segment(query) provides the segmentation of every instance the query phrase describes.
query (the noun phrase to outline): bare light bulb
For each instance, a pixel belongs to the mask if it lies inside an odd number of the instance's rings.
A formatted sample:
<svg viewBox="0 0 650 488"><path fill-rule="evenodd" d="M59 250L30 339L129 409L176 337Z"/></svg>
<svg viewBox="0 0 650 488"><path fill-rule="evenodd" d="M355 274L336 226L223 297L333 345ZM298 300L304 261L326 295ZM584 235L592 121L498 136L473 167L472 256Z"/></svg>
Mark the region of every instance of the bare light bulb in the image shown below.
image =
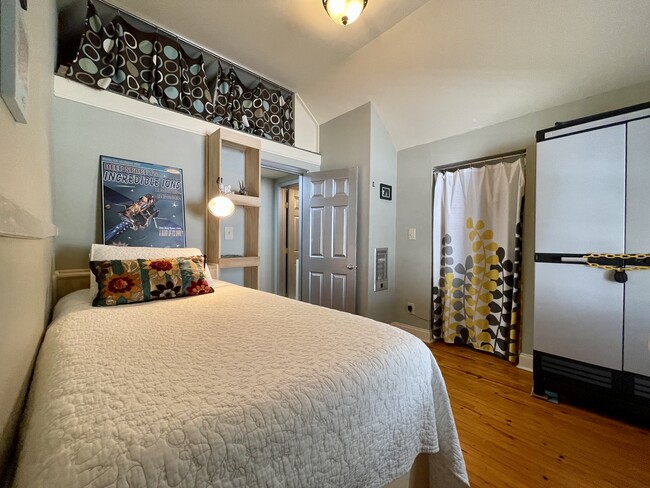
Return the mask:
<svg viewBox="0 0 650 488"><path fill-rule="evenodd" d="M227 217L231 216L235 211L235 205L230 199L223 195L218 195L210 200L208 203L208 209L212 215L220 218Z"/></svg>

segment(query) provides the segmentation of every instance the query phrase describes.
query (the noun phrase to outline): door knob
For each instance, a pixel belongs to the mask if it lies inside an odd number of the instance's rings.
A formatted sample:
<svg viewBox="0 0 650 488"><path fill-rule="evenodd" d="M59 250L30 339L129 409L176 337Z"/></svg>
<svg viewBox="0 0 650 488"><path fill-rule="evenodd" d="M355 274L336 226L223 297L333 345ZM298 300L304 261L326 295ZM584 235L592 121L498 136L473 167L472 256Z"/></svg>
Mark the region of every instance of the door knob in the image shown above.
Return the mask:
<svg viewBox="0 0 650 488"><path fill-rule="evenodd" d="M345 267L349 270L353 270L357 268L357 266L350 264L349 264Z"/></svg>

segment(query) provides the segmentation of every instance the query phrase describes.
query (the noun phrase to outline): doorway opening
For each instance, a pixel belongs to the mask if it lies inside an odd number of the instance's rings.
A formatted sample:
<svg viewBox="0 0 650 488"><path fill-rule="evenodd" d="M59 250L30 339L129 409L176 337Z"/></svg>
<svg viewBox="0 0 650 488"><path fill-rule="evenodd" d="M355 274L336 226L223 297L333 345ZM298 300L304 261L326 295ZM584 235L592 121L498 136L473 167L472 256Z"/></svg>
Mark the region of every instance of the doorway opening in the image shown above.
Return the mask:
<svg viewBox="0 0 650 488"><path fill-rule="evenodd" d="M280 245L278 259L279 259L278 294L289 298L300 299L299 285L300 281L300 191L299 184L291 184L280 187L279 226Z"/></svg>
<svg viewBox="0 0 650 488"><path fill-rule="evenodd" d="M261 179L260 247L260 290L291 298L300 300L300 185L301 175L273 165L267 165L262 160Z"/></svg>

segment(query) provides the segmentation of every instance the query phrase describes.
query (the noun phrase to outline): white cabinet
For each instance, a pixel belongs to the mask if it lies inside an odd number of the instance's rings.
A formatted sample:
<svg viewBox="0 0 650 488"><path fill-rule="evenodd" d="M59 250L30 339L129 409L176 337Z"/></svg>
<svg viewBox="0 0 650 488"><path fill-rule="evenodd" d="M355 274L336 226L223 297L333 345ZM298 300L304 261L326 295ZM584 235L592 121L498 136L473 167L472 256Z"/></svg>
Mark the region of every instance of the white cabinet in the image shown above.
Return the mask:
<svg viewBox="0 0 650 488"><path fill-rule="evenodd" d="M623 415L650 417L650 264L650 259L642 263L622 262L626 254L650 255L650 121L647 105L641 113L635 106L625 114L619 112L538 132L536 187L534 338L534 390L538 393L552 392L609 407ZM591 253L603 254L599 263L611 268L587 266L586 260ZM622 271L618 268L623 266L641 265L643 269Z"/></svg>
<svg viewBox="0 0 650 488"><path fill-rule="evenodd" d="M631 254L642 253L650 253L650 118L628 122L627 179L626 252ZM647 270L628 272L629 279L625 286L624 349L623 370L650 377L650 269Z"/></svg>
<svg viewBox="0 0 650 488"><path fill-rule="evenodd" d="M625 175L626 153L626 125L619 125L549 140L538 144L537 148L536 253L578 254L588 252L623 252L625 235Z"/></svg>

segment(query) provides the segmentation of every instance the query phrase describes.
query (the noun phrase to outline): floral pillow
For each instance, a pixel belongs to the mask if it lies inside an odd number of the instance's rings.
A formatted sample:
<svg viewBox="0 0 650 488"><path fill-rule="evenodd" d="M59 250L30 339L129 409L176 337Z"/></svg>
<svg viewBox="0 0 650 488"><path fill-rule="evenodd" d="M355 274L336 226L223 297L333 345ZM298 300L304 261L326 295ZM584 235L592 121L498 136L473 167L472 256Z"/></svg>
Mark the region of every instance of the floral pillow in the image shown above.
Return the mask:
<svg viewBox="0 0 650 488"><path fill-rule="evenodd" d="M93 301L93 306L107 306L124 304L213 293L214 289L209 285L204 273L204 256L193 256L191 257L94 261L90 261L90 268L95 277L99 290Z"/></svg>

